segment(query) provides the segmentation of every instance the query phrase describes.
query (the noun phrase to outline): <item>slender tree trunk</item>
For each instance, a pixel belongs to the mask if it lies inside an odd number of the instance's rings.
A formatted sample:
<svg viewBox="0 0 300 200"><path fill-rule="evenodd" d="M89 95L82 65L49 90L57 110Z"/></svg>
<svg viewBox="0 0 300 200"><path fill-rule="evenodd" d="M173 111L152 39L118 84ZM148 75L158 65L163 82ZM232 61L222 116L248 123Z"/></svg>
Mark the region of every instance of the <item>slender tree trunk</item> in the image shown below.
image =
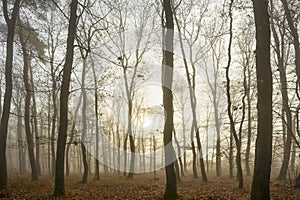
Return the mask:
<svg viewBox="0 0 300 200"><path fill-rule="evenodd" d="M299 95L300 85L300 51L299 40L299 36L297 28L295 25L296 23L297 25L296 21L293 21L293 20L290 9L289 9L287 0L281 0L282 4L283 4L285 13L287 20L293 39L293 43L295 51L295 63L296 67L297 83L296 92L299 100L300 98L300 93Z"/></svg>
<svg viewBox="0 0 300 200"><path fill-rule="evenodd" d="M279 38L274 25L273 19L271 16L271 27L275 43L275 51L277 56L279 73L280 75L280 80L281 90L282 100L283 110L286 116L287 135L285 144L284 145L284 155L282 164L279 175L278 175L277 179L280 180L285 180L287 175L288 167L290 159L290 155L292 143L292 116L289 104L289 100L287 88L286 72L286 68L284 65L284 48L281 47L280 43ZM281 38L282 40L285 38Z"/></svg>
<svg viewBox="0 0 300 200"><path fill-rule="evenodd" d="M56 103L57 101L57 93L56 82L56 78L54 70L54 65L52 60L51 67L52 87L52 100L53 112L52 119L51 136L51 160L52 158L51 173L53 177L55 174L55 160L56 162L55 153L55 143L56 127L56 122L58 111Z"/></svg>
<svg viewBox="0 0 300 200"><path fill-rule="evenodd" d="M30 70L30 55L28 54L27 43L26 39L24 35L22 27L19 31L18 33L20 38L21 48L22 46L23 60L24 63L23 68L23 76L26 94L25 99L25 106L24 117L25 123L24 121L25 126L25 130L28 147L29 160L30 162L31 168L31 172L32 180L35 181L38 179L38 174L36 162L34 154L34 146L33 135L31 131L30 122L30 112L32 93L32 87L30 83L29 68ZM21 21L19 18L18 20L20 24L20 27L22 26Z"/></svg>
<svg viewBox="0 0 300 200"><path fill-rule="evenodd" d="M269 185L270 181L270 176L272 153L272 80L272 76L270 60L270 26L268 10L268 1L264 0L253 0L255 22L256 28L256 74L257 78L258 100L257 106L258 112L258 121L256 145L254 170L251 193L251 200L264 199L270 199Z"/></svg>
<svg viewBox="0 0 300 200"><path fill-rule="evenodd" d="M95 157L95 175L94 179L96 180L100 180L100 176L99 161L99 127L99 120L98 103L98 87L96 74L95 69L94 62L92 62L92 67L94 82L94 102L95 106L94 108L95 112L96 128L96 134L95 132L96 138L96 143L95 152L96 150ZM118 159L118 165L120 163L119 156ZM118 125L117 128L117 134L119 134L118 129ZM118 166L118 171L120 170L119 165ZM118 151L120 147L118 144Z"/></svg>
<svg viewBox="0 0 300 200"><path fill-rule="evenodd" d="M21 174L25 173L25 163L22 161L24 161L22 157L23 155L23 139L22 132L23 134L22 127L22 113L21 109L22 105L22 100L20 96L20 92L18 89L17 94L17 117L18 115L17 123L18 141L18 148L19 166L19 173Z"/></svg>
<svg viewBox="0 0 300 200"><path fill-rule="evenodd" d="M237 178L239 182L239 188L243 188L243 177L241 161L241 148L242 140L241 136L243 121L244 121L245 111L244 113L245 104L244 100L245 98L245 94L243 97L243 110L242 119L240 123L240 128L238 133L236 132L235 125L232 114L232 106L230 88L230 82L229 73L231 62L231 49L233 33L232 32L233 21L232 14L232 10L233 0L231 0L230 3L229 11L230 23L230 28L229 30L230 34L229 38L228 55L228 61L226 69L226 88L227 102L228 106L227 109L228 115L230 122L230 128L232 132L233 136L235 140L237 152L236 153L237 176ZM244 73L244 85L245 83L245 78L246 78Z"/></svg>
<svg viewBox="0 0 300 200"><path fill-rule="evenodd" d="M86 114L87 102L87 96L85 86L86 71L87 57L84 57L83 60L82 80L81 86L82 98L82 129L81 140L82 158L84 170L82 178L81 183L86 184L87 182L88 174L88 170L87 153L85 143L87 131L87 118Z"/></svg>
<svg viewBox="0 0 300 200"><path fill-rule="evenodd" d="M17 16L19 12L20 0L15 0L13 9L10 20L7 5L7 0L3 0L3 12L8 29L6 44L6 50L5 73L5 89L4 100L0 125L0 161L1 159L0 166L0 189L5 188L7 184L7 174L6 151L6 145L8 125L9 118L11 105L12 91L13 87L12 78L13 52L13 45L15 26Z"/></svg>
<svg viewBox="0 0 300 200"><path fill-rule="evenodd" d="M246 92L247 98L247 117L248 121L247 128L247 142L245 156L245 168L247 176L251 176L250 167L250 156L251 146L252 130L252 126L251 107L250 91L251 85L251 74L250 67L248 64L247 71L248 76L247 83L247 88Z"/></svg>
<svg viewBox="0 0 300 200"><path fill-rule="evenodd" d="M202 147L200 139L200 137L197 122L196 109L196 105L195 86L195 82L192 83L190 76L190 75L186 58L182 40L180 26L179 28L179 23L177 18L176 15L174 17L176 22L179 34L181 50L182 51L183 59L185 67L186 75L188 83L189 88L190 100L192 111L193 117L193 121L194 129L196 133L196 137L197 145L199 153L200 159L200 166L202 178L202 179L205 183L207 181L207 177L203 158ZM195 72L192 74L193 78L194 80L195 78Z"/></svg>
<svg viewBox="0 0 300 200"><path fill-rule="evenodd" d="M220 126L219 113L217 100L216 87L213 93L213 99L214 115L216 131L217 135L216 148L216 174L217 176L221 176L221 148L220 131Z"/></svg>
<svg viewBox="0 0 300 200"><path fill-rule="evenodd" d="M70 81L72 69L74 52L74 43L76 28L77 15L76 14L77 8L77 4L78 4L77 0L72 0L70 7L70 14L68 32L67 47L66 58L63 70L63 77L61 89L60 102L60 120L58 136L57 147L56 163L55 174L55 182L54 195L58 196L59 195L65 195L64 172L65 147L67 138L68 124L68 101Z"/></svg>
<svg viewBox="0 0 300 200"><path fill-rule="evenodd" d="M37 113L37 108L35 94L35 89L33 77L33 72L31 64L29 67L30 73L30 79L32 91L32 111L34 126L35 139L36 145L36 165L38 176L41 176L41 172L40 157L40 137L38 128Z"/></svg>
<svg viewBox="0 0 300 200"><path fill-rule="evenodd" d="M230 126L230 139L229 144L230 142L229 147L229 177L232 178L233 176L233 136L232 129Z"/></svg>

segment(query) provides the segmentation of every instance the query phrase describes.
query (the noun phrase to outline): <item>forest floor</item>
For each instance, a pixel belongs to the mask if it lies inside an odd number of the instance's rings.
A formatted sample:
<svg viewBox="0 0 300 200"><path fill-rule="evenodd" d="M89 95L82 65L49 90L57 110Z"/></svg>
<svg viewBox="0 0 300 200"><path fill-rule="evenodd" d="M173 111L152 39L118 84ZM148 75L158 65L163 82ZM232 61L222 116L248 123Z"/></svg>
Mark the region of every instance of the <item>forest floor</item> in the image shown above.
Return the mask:
<svg viewBox="0 0 300 200"><path fill-rule="evenodd" d="M81 180L80 176L72 176L66 178L66 188L67 192L66 196L58 198L52 196L54 185L54 180L50 177L41 177L37 182L31 182L29 177L25 176L18 177L16 176L10 178L9 183L6 189L0 191L0 199L21 199L25 200L40 199L83 199L87 200L94 199L128 199L132 200L141 199L162 199L165 185L164 173L160 173L155 176L152 174L138 174L134 176L134 178L129 180L122 176L117 174L106 175L102 175L100 181L94 181L91 176L87 184L83 184L77 183ZM251 177L245 177L244 188L242 189L238 189L238 183L234 178L220 177L210 178L209 182L204 183L199 179L195 179L191 176L185 176L178 183L178 191L179 199L207 199L211 200L224 199L236 200L249 199L250 197L251 183ZM278 181L272 178L271 183L271 198L275 200L290 199L300 199L300 189L296 189L287 181Z"/></svg>

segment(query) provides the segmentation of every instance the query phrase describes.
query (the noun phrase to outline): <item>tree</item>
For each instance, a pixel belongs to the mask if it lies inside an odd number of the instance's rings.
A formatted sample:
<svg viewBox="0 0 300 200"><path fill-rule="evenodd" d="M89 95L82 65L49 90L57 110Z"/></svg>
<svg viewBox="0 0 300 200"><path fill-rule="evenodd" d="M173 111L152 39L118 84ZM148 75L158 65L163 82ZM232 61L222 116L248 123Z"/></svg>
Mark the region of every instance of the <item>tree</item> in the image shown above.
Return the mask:
<svg viewBox="0 0 300 200"><path fill-rule="evenodd" d="M230 34L228 50L228 61L226 69L226 86L227 102L227 106L228 104L227 110L230 122L230 129L235 140L237 152L236 153L237 176L237 178L239 182L239 188L243 188L243 177L241 161L241 151L242 139L241 135L242 131L242 127L245 115L245 106L246 90L242 99L243 109L242 118L240 124L239 130L237 133L235 126L235 122L234 122L232 110L236 110L232 107L232 104L230 90L230 82L229 71L231 63L231 49L233 33L232 28L233 24L232 9L233 4L233 0L231 0L229 6L229 15L230 21L229 34ZM244 86L246 83L246 77L244 73Z"/></svg>
<svg viewBox="0 0 300 200"><path fill-rule="evenodd" d="M70 7L70 13L68 31L67 45L66 58L63 69L63 76L61 89L60 100L60 120L58 136L57 147L56 161L55 176L55 181L54 196L65 195L64 172L65 147L66 143L68 124L68 100L69 92L70 80L72 69L74 53L74 44L77 22L77 16L76 12L77 12L78 0L72 0Z"/></svg>
<svg viewBox="0 0 300 200"><path fill-rule="evenodd" d="M281 91L282 101L282 109L283 113L285 113L286 120L287 134L286 140L284 143L284 155L282 164L279 175L278 175L277 179L280 180L285 180L287 175L288 168L290 157L292 142L292 134L293 136L292 128L293 118L292 120L292 115L289 103L290 101L288 95L288 89L286 72L285 57L285 48L284 46L280 44L280 39L277 32L275 28L274 19L272 15L271 17L271 27L272 33L274 40L275 45L274 46L274 51L275 51L278 64L277 64L279 72L280 80ZM273 10L273 3L271 0L271 10ZM284 37L285 33L281 31L281 36ZM282 40L285 38L281 38ZM284 116L283 119L284 121Z"/></svg>
<svg viewBox="0 0 300 200"><path fill-rule="evenodd" d="M163 142L164 140L165 159L166 187L165 192L163 198L166 199L177 199L177 188L175 171L174 166L174 150L172 144L173 122L173 97L172 92L173 70L173 48L174 30L173 13L170 0L163 0L163 7L165 15L165 19L166 27L163 43L163 51L162 74L162 81L163 101L163 105L165 109L165 113L166 117L164 127L164 135Z"/></svg>
<svg viewBox="0 0 300 200"><path fill-rule="evenodd" d="M0 189L5 187L7 184L7 173L6 152L6 145L8 125L9 117L10 113L13 83L12 84L13 56L13 44L16 20L19 12L20 0L15 0L12 13L10 18L9 15L7 5L7 0L3 0L3 12L6 23L8 28L6 44L6 50L5 73L5 89L4 100L1 119L0 126L0 161L1 159L0 166Z"/></svg>
<svg viewBox="0 0 300 200"><path fill-rule="evenodd" d="M255 155L254 173L253 178L251 192L251 199L255 200L260 199L270 199L269 187L272 152L272 134L273 130L272 123L272 77L270 59L270 25L268 11L268 0L253 0L256 34L256 70L258 98L257 105L258 119Z"/></svg>
<svg viewBox="0 0 300 200"><path fill-rule="evenodd" d="M179 36L180 44L183 57L183 60L185 68L188 85L190 96L190 100L193 118L191 130L196 132L197 147L200 155L200 164L202 179L205 183L207 181L207 177L204 164L202 149L201 141L200 139L198 126L196 112L196 104L195 85L195 68L194 63L192 64L193 72L191 73L189 71L184 49L182 39L181 32L178 20L176 16L174 13L174 17L177 25ZM191 135L191 139L192 147L194 142L193 141L194 139ZM193 168L193 172L195 171ZM194 172L194 176L195 178L195 174ZM192 77L191 79L190 74ZM190 133L193 134L193 132Z"/></svg>
<svg viewBox="0 0 300 200"><path fill-rule="evenodd" d="M28 145L29 160L30 160L32 180L34 181L38 179L38 174L35 156L34 153L34 144L33 137L30 125L30 117L31 113L30 110L32 94L33 89L30 82L29 72L31 63L30 58L29 51L27 46L26 35L25 35L22 27L23 25L21 22L20 18L18 16L19 29L18 33L20 38L21 48L22 46L23 60L24 63L23 68L23 74L25 90L26 91L25 98L25 111L24 115L25 129L26 137Z"/></svg>

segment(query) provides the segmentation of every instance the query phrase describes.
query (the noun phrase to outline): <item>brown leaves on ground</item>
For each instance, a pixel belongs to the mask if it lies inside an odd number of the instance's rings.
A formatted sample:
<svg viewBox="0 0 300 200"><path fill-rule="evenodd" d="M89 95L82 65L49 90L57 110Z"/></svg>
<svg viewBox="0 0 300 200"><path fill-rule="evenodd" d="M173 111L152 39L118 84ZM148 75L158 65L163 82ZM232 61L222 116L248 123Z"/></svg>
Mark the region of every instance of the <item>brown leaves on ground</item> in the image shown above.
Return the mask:
<svg viewBox="0 0 300 200"><path fill-rule="evenodd" d="M0 199L21 199L25 200L38 199L79 199L89 200L92 199L118 199L122 200L129 199L161 199L163 195L165 184L164 174L162 173L155 176L152 174L136 174L133 179L127 179L120 174L102 175L100 181L94 181L91 176L87 185L79 183L82 178L78 176L66 177L66 185L67 195L63 197L53 197L52 194L54 186L54 179L50 177L43 177L39 180L32 183L28 177L15 177L10 180L7 188L3 190L0 190ZM199 179L193 179L192 176L187 176L182 178L182 180L178 182L178 191L179 199L190 199L227 200L236 199L241 200L250 198L251 178L246 178L244 189L238 189L238 182L233 178L228 178L224 177L218 178L210 178L209 182L204 183ZM295 188L287 182L272 180L271 183L271 195L273 200L292 199L300 199L300 190Z"/></svg>

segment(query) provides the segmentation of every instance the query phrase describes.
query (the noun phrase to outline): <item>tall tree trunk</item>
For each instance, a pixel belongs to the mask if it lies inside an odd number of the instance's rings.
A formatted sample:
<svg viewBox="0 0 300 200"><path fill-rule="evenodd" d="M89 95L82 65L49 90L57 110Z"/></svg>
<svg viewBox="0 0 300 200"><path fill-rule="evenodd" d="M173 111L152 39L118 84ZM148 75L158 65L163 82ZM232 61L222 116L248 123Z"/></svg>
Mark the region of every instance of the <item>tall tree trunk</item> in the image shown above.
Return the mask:
<svg viewBox="0 0 300 200"><path fill-rule="evenodd" d="M84 57L83 60L82 80L81 84L82 100L83 104L82 105L82 129L81 140L82 158L84 170L82 178L81 183L86 184L87 182L88 174L88 170L87 153L85 143L87 131L87 118L86 114L87 100L87 96L85 86L86 67L87 57Z"/></svg>
<svg viewBox="0 0 300 200"><path fill-rule="evenodd" d="M250 155L251 147L252 129L252 125L251 108L252 108L251 103L250 93L251 83L251 74L250 67L248 64L247 68L247 72L248 76L247 81L247 88L246 92L247 98L247 117L248 121L247 128L247 142L245 156L245 168L247 176L249 176L251 175L250 168Z"/></svg>
<svg viewBox="0 0 300 200"><path fill-rule="evenodd" d="M203 158L202 147L200 139L200 137L197 123L196 108L196 103L195 86L195 82L192 83L190 76L189 70L182 41L181 32L178 20L175 13L175 16L174 16L177 26L179 34L180 42L181 49L183 57L183 61L185 66L186 75L188 83L189 88L190 100L193 117L193 123L194 129L196 133L196 137L197 145L199 153L200 159L200 166L202 178L202 179L205 183L207 181L207 177ZM195 78L195 71L193 71L192 76L194 80Z"/></svg>
<svg viewBox="0 0 300 200"><path fill-rule="evenodd" d="M287 88L286 67L285 65L284 67L284 47L280 45L280 41L276 30L274 24L273 18L271 16L271 28L273 35L275 43L275 50L277 57L278 62L278 66L280 77L281 92L282 98L283 111L285 114L286 118L287 134L286 141L284 145L284 155L282 164L279 175L278 175L277 179L280 180L285 180L287 175L288 167L290 159L290 155L292 142L292 116L289 104L289 100ZM281 38L282 40L285 38Z"/></svg>
<svg viewBox="0 0 300 200"><path fill-rule="evenodd" d="M175 159L174 150L172 144L173 120L173 97L172 92L173 70L173 48L174 30L173 13L170 0L163 0L163 5L165 16L166 28L167 28L165 37L163 52L162 80L163 100L163 104L165 111L164 137L163 139L164 143L165 157L165 161L166 185L165 192L163 198L166 199L177 199L177 191L176 176L174 168L174 163Z"/></svg>
<svg viewBox="0 0 300 200"><path fill-rule="evenodd" d="M94 63L92 60L92 67L94 82L94 100L95 108L94 106L96 125L96 145L95 152L96 150L95 157L95 175L94 179L96 180L100 180L99 163L99 126L99 119L98 102L98 87L96 74L95 69ZM117 127L117 134L119 134L118 129L118 124ZM118 158L118 164L120 163L119 156ZM120 169L119 164L118 166L118 172ZM118 151L120 147L118 144ZM119 143L119 140L118 141Z"/></svg>
<svg viewBox="0 0 300 200"><path fill-rule="evenodd" d="M256 28L256 74L257 80L258 100L257 104L258 112L258 121L256 145L254 170L251 193L251 200L264 199L270 199L269 187L272 153L272 130L273 132L272 123L272 76L270 60L270 25L268 11L268 0L253 0L255 22Z"/></svg>
<svg viewBox="0 0 300 200"><path fill-rule="evenodd" d="M67 138L68 124L68 101L70 81L72 69L74 53L74 40L76 31L76 27L77 15L76 15L78 0L72 0L70 7L70 14L68 32L67 47L66 58L63 70L63 77L61 89L60 102L60 120L58 136L57 147L55 175L55 182L54 195L58 196L59 195L65 195L64 172L65 147Z"/></svg>
<svg viewBox="0 0 300 200"><path fill-rule="evenodd" d="M40 137L38 128L37 115L37 108L35 94L35 90L32 66L30 64L29 68L30 72L30 79L32 91L32 112L34 124L34 134L36 145L36 165L38 176L41 176L41 172L40 157Z"/></svg>
<svg viewBox="0 0 300 200"><path fill-rule="evenodd" d="M5 89L4 100L1 119L0 126L0 161L1 159L0 166L0 189L6 187L7 183L7 174L6 151L6 145L8 125L9 118L11 105L12 91L13 88L12 77L13 51L13 44L15 28L16 20L17 16L19 12L20 0L15 0L13 10L10 19L7 7L7 0L3 0L3 12L8 29L6 44L6 50L5 73Z"/></svg>
<svg viewBox="0 0 300 200"><path fill-rule="evenodd" d="M22 46L23 60L24 63L23 68L23 76L26 94L25 99L25 106L24 117L25 123L24 121L25 127L26 139L27 139L29 159L31 167L31 172L32 180L34 181L38 179L38 174L35 157L34 154L34 146L33 135L31 131L30 122L30 112L32 93L32 87L30 83L30 79L29 72L31 62L30 61L30 55L28 54L27 43L26 39L23 32L21 21L19 18L18 20L20 24L20 28L18 33L20 38L21 48Z"/></svg>
<svg viewBox="0 0 300 200"><path fill-rule="evenodd" d="M233 144L233 132L231 126L230 128L230 137L229 141L230 139L229 144L229 177L232 178L233 176L233 166L234 168L233 159L233 147L234 149Z"/></svg>
<svg viewBox="0 0 300 200"><path fill-rule="evenodd" d="M17 99L16 97L17 105L17 130L18 136L17 134L18 144L18 148L19 166L19 173L21 174L25 173L25 165L26 165L23 161L23 139L22 132L23 134L22 127L22 100L19 89L17 92Z"/></svg>
<svg viewBox="0 0 300 200"><path fill-rule="evenodd" d="M57 81L55 73L54 64L54 59L53 57L50 61L51 69L52 88L52 104L53 110L51 132L51 161L52 159L51 172L52 176L56 175L55 174L55 160L56 162L55 153L55 137L57 128L56 127L56 122L58 113L57 104L57 85L56 81Z"/></svg>
<svg viewBox="0 0 300 200"><path fill-rule="evenodd" d="M241 136L242 128L243 123L245 114L244 110L245 106L244 104L245 94L243 97L243 110L242 119L240 123L240 128L238 134L235 128L235 123L233 119L232 112L232 106L230 88L230 79L229 74L231 62L231 48L233 35L232 28L233 24L232 11L233 0L231 0L230 3L229 8L230 26L229 30L230 34L229 38L228 55L228 61L226 69L226 90L227 102L228 106L227 109L228 115L230 122L230 129L232 133L235 140L237 153L236 151L237 178L239 182L239 188L243 188L243 177L241 161L241 150L242 140ZM244 75L244 85L245 83L245 73Z"/></svg>

